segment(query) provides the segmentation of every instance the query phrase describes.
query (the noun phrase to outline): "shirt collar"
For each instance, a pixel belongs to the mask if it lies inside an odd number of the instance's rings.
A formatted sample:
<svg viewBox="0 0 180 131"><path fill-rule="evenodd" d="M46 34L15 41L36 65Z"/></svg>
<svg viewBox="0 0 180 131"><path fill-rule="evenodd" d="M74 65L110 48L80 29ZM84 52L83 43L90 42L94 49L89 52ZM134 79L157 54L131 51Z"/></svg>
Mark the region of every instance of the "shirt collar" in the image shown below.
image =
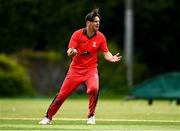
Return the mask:
<svg viewBox="0 0 180 131"><path fill-rule="evenodd" d="M96 35L97 33L96 31L90 38L87 34L87 28L83 28L83 34L85 35L90 39Z"/></svg>

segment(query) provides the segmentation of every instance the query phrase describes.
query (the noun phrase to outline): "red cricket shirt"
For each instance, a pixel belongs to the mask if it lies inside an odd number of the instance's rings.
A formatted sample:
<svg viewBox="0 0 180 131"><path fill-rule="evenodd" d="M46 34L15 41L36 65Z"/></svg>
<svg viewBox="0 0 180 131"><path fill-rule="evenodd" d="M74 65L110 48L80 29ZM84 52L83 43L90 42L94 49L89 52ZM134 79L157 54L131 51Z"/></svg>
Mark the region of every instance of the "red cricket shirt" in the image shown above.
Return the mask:
<svg viewBox="0 0 180 131"><path fill-rule="evenodd" d="M98 31L90 38L88 37L86 32L86 28L82 28L84 29L80 29L74 32L71 38L69 43L68 48L73 48L77 49L78 53L77 56L74 56L70 66L76 68L82 69L89 68L96 68L98 64L97 65L98 55L98 51L100 50L102 52L107 52L108 50L106 39L104 35L100 32Z"/></svg>

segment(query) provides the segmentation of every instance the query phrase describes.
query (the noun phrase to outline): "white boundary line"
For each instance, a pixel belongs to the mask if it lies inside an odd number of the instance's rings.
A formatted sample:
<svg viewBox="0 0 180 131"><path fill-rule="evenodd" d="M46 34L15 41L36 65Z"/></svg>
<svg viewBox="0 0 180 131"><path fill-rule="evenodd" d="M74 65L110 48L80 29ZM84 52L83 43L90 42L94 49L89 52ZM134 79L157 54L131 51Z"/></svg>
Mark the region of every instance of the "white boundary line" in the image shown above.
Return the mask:
<svg viewBox="0 0 180 131"><path fill-rule="evenodd" d="M169 122L176 123L180 123L180 120L145 120L133 119L129 120L131 119L97 119L97 121L104 121L105 123L105 121L109 122L107 121L112 122L121 122L125 121L132 122L166 122L164 123ZM88 119L76 118L55 118L52 120L56 120L69 121L84 121ZM0 120L39 120L42 118L0 118Z"/></svg>

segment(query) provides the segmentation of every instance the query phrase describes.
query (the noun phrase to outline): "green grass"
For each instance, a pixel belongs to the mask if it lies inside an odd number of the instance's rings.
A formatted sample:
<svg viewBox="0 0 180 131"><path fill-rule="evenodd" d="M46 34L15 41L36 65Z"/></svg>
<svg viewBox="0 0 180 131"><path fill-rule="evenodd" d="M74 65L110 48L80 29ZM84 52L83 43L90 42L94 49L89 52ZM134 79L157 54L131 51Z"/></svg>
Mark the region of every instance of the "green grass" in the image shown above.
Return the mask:
<svg viewBox="0 0 180 131"><path fill-rule="evenodd" d="M155 101L152 106L147 106L147 101L139 100L130 101L116 100L99 100L97 107L96 116L96 125L86 125L86 119L88 108L88 99L69 99L64 103L62 107L55 116L54 120L52 125L38 125L38 121L43 117L52 99L0 99L0 130L19 130L29 130L37 131L46 130L84 130L82 131L93 130L91 131L99 130L103 131L105 130L134 131L155 131L180 130L180 107L168 101Z"/></svg>

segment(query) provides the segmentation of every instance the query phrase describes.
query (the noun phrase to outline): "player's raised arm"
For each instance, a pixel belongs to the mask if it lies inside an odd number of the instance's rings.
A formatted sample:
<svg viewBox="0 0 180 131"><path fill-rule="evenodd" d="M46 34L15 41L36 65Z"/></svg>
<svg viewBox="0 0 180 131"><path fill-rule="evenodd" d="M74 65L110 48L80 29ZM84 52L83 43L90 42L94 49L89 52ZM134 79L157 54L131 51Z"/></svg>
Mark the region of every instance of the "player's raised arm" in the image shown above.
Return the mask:
<svg viewBox="0 0 180 131"><path fill-rule="evenodd" d="M112 55L111 52L107 51L109 52L103 52L104 58L108 61L113 62L117 62L121 60L122 56L121 57L119 53L115 54L117 55Z"/></svg>

